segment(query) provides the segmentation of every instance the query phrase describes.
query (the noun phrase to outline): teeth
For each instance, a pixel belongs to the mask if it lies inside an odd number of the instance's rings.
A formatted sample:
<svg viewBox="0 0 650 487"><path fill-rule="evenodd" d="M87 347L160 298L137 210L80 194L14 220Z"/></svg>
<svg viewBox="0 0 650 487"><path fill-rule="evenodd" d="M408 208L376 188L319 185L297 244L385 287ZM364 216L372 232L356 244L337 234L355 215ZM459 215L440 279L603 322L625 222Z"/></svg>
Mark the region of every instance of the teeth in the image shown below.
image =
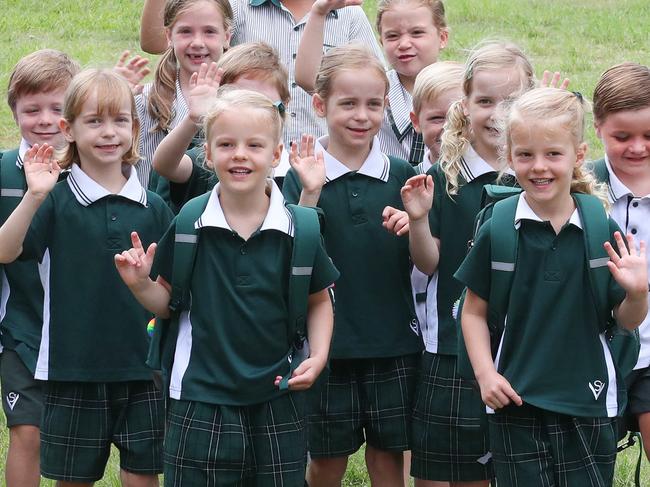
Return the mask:
<svg viewBox="0 0 650 487"><path fill-rule="evenodd" d="M534 184L547 184L551 182L553 180L549 179L534 179L532 180Z"/></svg>
<svg viewBox="0 0 650 487"><path fill-rule="evenodd" d="M231 173L240 174L247 174L251 172L250 170L242 169L234 169L230 171Z"/></svg>

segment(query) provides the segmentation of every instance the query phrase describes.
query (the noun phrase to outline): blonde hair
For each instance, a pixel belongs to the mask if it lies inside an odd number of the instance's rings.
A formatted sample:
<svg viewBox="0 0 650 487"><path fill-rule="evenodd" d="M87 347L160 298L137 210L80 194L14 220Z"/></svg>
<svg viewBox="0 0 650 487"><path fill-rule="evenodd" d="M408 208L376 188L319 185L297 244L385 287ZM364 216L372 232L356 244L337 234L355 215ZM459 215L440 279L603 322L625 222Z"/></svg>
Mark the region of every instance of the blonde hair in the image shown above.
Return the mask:
<svg viewBox="0 0 650 487"><path fill-rule="evenodd" d="M585 123L585 115L590 109L589 102L584 99L581 94L556 88L544 87L528 91L512 102L504 121L503 138L504 136L503 153L509 161L511 155L512 141L511 135L513 126L520 124L525 124L529 126L536 121L549 124L552 119L552 125L561 127L571 134L576 148L584 143ZM582 165L576 165L573 170L572 180L570 189L571 193L580 193L596 195L608 209L609 205L606 185L598 183L594 175Z"/></svg>
<svg viewBox="0 0 650 487"><path fill-rule="evenodd" d="M596 85L593 96L594 116L596 122L602 122L610 113L627 110L637 110L650 107L650 70L647 66L630 62L626 62L611 67L602 74Z"/></svg>
<svg viewBox="0 0 650 487"><path fill-rule="evenodd" d="M381 37L382 30L381 23L384 13L390 9L395 3L415 3L419 6L423 6L429 8L431 12L434 26L440 31L448 31L445 14L445 10L443 2L440 0L379 0L377 5L376 24L377 31Z"/></svg>
<svg viewBox="0 0 650 487"><path fill-rule="evenodd" d="M136 105L131 89L125 79L110 69L86 69L73 78L65 95L62 117L71 125L82 111L84 105L90 96L95 94L97 102L97 113L101 115L108 114L112 116L119 113L124 100L128 100L130 105L132 124L132 143L130 149L124 154L122 162L133 165L141 158L137 152L139 140L139 122L136 115ZM68 147L59 164L62 168L67 168L73 163L80 164L79 154L75 142L71 142Z"/></svg>
<svg viewBox="0 0 650 487"><path fill-rule="evenodd" d="M220 84L225 85L233 83L243 76L249 76L270 81L278 92L280 96L280 100L286 106L291 99L288 84L288 74L276 51L266 43L257 42L255 43L244 43L230 49L221 57L217 64L223 71Z"/></svg>
<svg viewBox="0 0 650 487"><path fill-rule="evenodd" d="M316 77L315 86L315 91L324 101L329 97L334 78L340 72L345 70L352 71L363 69L371 69L375 71L377 75L385 84L385 89L384 96L387 95L389 88L389 81L385 72L385 68L381 62L372 52L362 45L355 43L329 49L321 60L321 64Z"/></svg>
<svg viewBox="0 0 650 487"><path fill-rule="evenodd" d="M475 74L482 71L500 71L511 68L519 68L521 75L521 90L528 90L535 86L534 70L528 58L520 48L512 43L501 41L483 41L471 51L465 64L462 82L463 95L465 100L472 94L472 82ZM440 165L447 178L446 190L448 195L456 195L460 186L458 179L460 173L461 161L470 143L471 132L469 118L465 115L463 107L463 99L453 103L448 112L441 139Z"/></svg>
<svg viewBox="0 0 650 487"><path fill-rule="evenodd" d="M460 90L464 68L462 64L454 61L441 61L432 64L422 69L416 77L412 95L413 101L413 109L414 113L419 114L423 104L432 102L447 92L453 90Z"/></svg>
<svg viewBox="0 0 650 487"><path fill-rule="evenodd" d="M154 74L154 80L148 101L147 111L156 122L153 132L167 130L173 118L172 105L176 95L177 61L173 47L170 45L160 58ZM222 15L224 23L223 27L228 32L231 28L233 17L232 9L228 0L166 0L163 16L163 22L165 29L172 29L179 16L195 4L202 1L208 1L213 2Z"/></svg>
<svg viewBox="0 0 650 487"><path fill-rule="evenodd" d="M283 125L283 119L275 103L263 94L254 91L235 88L229 86L225 86L219 89L218 96L210 109L204 118L204 124L203 128L207 139L207 143L210 144L211 129L217 119L226 111L235 110L246 108L253 109L260 112L260 114L267 119L269 126L274 132L273 137L276 142L280 144Z"/></svg>
<svg viewBox="0 0 650 487"><path fill-rule="evenodd" d="M52 49L42 49L29 54L20 59L10 74L7 92L7 101L11 110L15 111L17 100L22 96L29 94L50 92L60 89L65 90L74 76L80 71L80 65L63 52Z"/></svg>

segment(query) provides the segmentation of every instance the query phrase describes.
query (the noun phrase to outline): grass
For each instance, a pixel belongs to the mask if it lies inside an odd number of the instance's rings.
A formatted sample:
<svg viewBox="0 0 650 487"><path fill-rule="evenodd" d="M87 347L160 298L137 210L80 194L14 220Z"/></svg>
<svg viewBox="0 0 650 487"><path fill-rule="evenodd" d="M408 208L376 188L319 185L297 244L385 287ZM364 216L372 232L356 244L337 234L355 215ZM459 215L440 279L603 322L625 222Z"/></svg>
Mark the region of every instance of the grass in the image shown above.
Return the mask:
<svg viewBox="0 0 650 487"><path fill-rule="evenodd" d="M466 51L483 38L496 38L512 40L522 46L530 56L540 77L543 69L560 70L572 80L571 87L589 98L599 74L610 65L627 60L650 64L647 28L650 23L650 11L647 7L647 0L515 0L447 0L448 23L451 28L450 46L443 52L442 59L463 60ZM0 86L6 87L10 70L20 57L37 49L48 47L62 50L72 55L84 66L110 66L124 48L137 51L141 0L115 0L111 2L54 0L5 0L0 21L0 40L4 54L0 59ZM0 103L0 148L15 147L20 139L7 104ZM615 485L620 487L633 485L635 453L629 451L619 455ZM352 457L344 485L348 487L369 485L363 462L363 452ZM96 485L110 487L119 485L118 465L114 454L104 479ZM601 147L590 130L588 136L594 158L600 156ZM6 430L0 427L0 451L6 452L8 440ZM373 23L376 9L374 0L366 0L365 8ZM650 467L644 459L642 478L650 480ZM42 485L54 485L45 481Z"/></svg>

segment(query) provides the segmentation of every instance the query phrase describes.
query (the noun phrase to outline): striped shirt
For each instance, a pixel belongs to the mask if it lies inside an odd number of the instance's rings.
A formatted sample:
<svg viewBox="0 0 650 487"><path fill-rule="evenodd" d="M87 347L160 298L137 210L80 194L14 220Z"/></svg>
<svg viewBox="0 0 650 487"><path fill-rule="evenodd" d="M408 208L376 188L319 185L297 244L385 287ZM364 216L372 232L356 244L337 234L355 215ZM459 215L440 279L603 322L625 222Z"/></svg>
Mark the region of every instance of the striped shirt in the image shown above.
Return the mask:
<svg viewBox="0 0 650 487"><path fill-rule="evenodd" d="M311 96L295 83L295 59L301 37L305 27L308 15L296 21L290 11L281 4L279 0L231 0L234 17L231 45L236 45L248 42L265 42L275 49L289 74L289 84L291 99L287 112L287 121L284 134L284 140L287 147L290 141L298 141L303 133L311 134L318 138L326 133L325 119L317 119L312 109ZM368 47L383 61L383 56L369 21L361 7L355 6L329 12L327 16L324 31L323 50L357 41Z"/></svg>
<svg viewBox="0 0 650 487"><path fill-rule="evenodd" d="M167 130L161 130L151 131L156 127L157 123L148 112L148 101L153 85L152 83L147 84L140 95L135 97L138 116L140 123L140 132L139 151L141 159L135 166L138 178L141 184L144 188L148 188L150 176L152 169L152 162L155 151L157 147L166 135L184 119L189 113L189 109L183 96L178 75L176 81L176 95L172 105L172 118Z"/></svg>

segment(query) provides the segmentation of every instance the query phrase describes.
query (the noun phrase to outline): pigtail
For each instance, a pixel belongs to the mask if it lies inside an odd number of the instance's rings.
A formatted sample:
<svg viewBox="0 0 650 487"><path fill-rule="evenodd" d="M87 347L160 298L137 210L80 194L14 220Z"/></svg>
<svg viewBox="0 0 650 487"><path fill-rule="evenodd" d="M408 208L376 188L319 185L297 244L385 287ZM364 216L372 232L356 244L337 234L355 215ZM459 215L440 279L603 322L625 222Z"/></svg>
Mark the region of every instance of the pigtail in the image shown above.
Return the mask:
<svg viewBox="0 0 650 487"><path fill-rule="evenodd" d="M458 179L460 172L461 162L462 158L470 143L470 122L463 109L462 101L458 100L452 104L448 112L441 139L440 162L440 166L447 179L446 192L450 196L457 194L460 186Z"/></svg>
<svg viewBox="0 0 650 487"><path fill-rule="evenodd" d="M586 170L584 166L576 166L573 171L570 189L571 193L580 193L593 195L599 198L608 212L610 210L611 204L608 197L608 189L607 184L598 182L594 174L590 171Z"/></svg>
<svg viewBox="0 0 650 487"><path fill-rule="evenodd" d="M164 131L168 129L173 117L172 108L173 102L176 96L177 63L173 47L169 47L160 60L155 71L154 80L150 94L147 109L149 114L157 123L152 131Z"/></svg>

